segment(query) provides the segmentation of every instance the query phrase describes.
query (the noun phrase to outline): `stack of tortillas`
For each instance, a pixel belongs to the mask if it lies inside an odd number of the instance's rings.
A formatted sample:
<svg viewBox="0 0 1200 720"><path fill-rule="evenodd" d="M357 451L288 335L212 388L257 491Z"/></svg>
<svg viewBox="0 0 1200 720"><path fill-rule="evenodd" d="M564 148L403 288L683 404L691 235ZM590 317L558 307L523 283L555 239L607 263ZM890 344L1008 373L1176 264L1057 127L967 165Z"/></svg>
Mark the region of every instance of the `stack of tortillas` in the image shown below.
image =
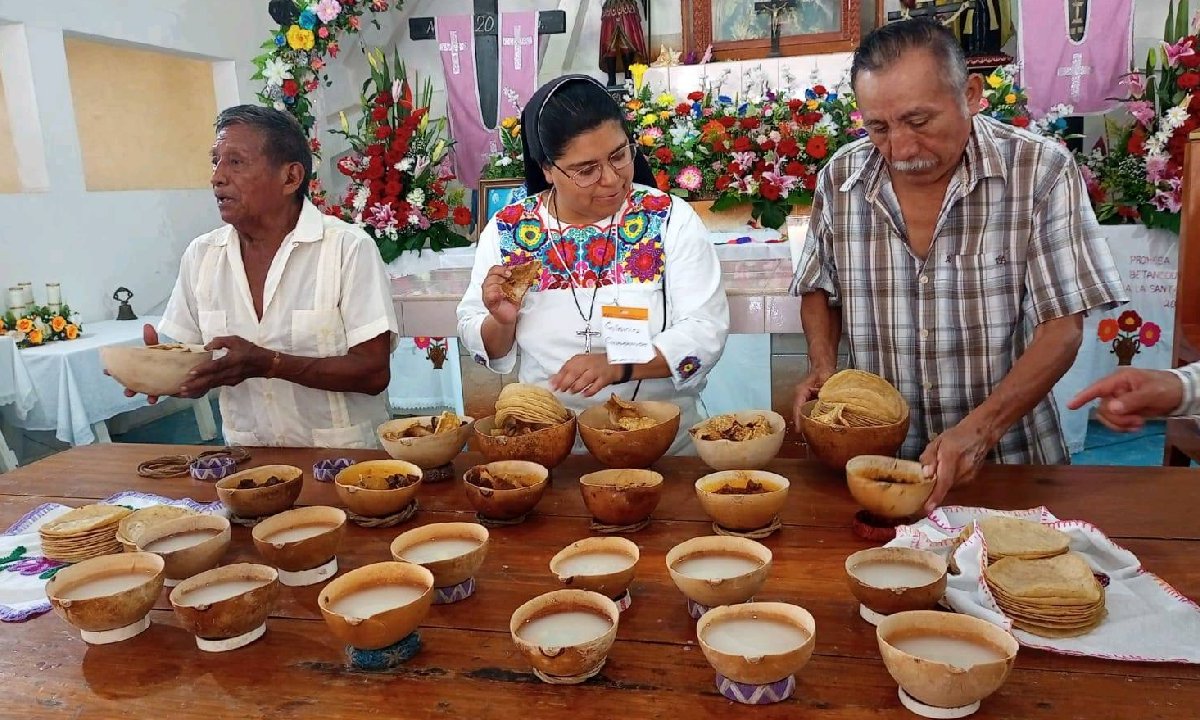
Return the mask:
<svg viewBox="0 0 1200 720"><path fill-rule="evenodd" d="M117 537L119 522L131 512L128 508L113 505L93 504L72 510L40 527L39 532L44 556L52 560L73 563L100 556L122 552Z"/></svg>
<svg viewBox="0 0 1200 720"><path fill-rule="evenodd" d="M137 510L124 517L118 524L116 538L120 545L127 551L132 552L136 551L142 535L146 529L160 523L170 521L187 515L196 514L192 510L182 507L170 505L155 505Z"/></svg>
<svg viewBox="0 0 1200 720"><path fill-rule="evenodd" d="M1087 562L1081 555L1069 551L1069 537L1064 533L1036 522L992 515L977 521L987 549L988 564L983 571L985 582L1000 608L1013 622L1014 627L1043 637L1069 637L1087 633L1099 624L1105 615L1105 594Z"/></svg>
<svg viewBox="0 0 1200 720"><path fill-rule="evenodd" d="M520 427L524 429L539 429L558 425L570 419L571 414L551 392L541 387L518 383L513 383L504 387L500 393L496 403L495 426L497 430L508 430Z"/></svg>

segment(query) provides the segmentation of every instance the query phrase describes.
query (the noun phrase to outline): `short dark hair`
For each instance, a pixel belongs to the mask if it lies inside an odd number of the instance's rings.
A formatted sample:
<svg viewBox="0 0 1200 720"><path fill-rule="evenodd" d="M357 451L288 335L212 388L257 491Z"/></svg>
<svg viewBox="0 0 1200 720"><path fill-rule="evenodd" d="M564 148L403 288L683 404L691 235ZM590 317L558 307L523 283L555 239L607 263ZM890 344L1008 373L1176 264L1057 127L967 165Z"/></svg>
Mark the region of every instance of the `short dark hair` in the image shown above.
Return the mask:
<svg viewBox="0 0 1200 720"><path fill-rule="evenodd" d="M269 107L245 104L227 108L218 114L214 127L219 134L225 128L235 125L243 125L256 129L263 137L265 154L271 162L281 165L295 162L301 164L304 170L304 181L296 192L296 199L301 200L307 197L309 185L313 175L313 159L306 134L296 118L289 113Z"/></svg>
<svg viewBox="0 0 1200 720"><path fill-rule="evenodd" d="M925 50L931 53L941 66L943 79L949 88L958 93L965 89L968 71L964 54L954 33L939 21L926 18L918 18L885 24L868 34L854 52L851 70L851 86L854 86L860 72L877 72L896 62L906 53L912 50Z"/></svg>
<svg viewBox="0 0 1200 720"><path fill-rule="evenodd" d="M559 160L569 143L580 135L595 129L609 122L624 123L624 117L621 108L598 82L591 82L584 80L569 80L554 92L545 103L538 118L529 118L537 123L536 142L529 149L534 160L541 167Z"/></svg>

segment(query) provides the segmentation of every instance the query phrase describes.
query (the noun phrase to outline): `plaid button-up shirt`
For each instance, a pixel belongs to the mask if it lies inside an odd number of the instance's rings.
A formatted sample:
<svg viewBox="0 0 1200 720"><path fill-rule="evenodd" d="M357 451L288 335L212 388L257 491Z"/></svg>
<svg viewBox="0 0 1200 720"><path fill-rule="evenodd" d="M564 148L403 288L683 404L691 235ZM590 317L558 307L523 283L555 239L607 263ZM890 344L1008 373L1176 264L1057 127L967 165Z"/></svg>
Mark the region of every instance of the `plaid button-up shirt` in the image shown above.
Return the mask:
<svg viewBox="0 0 1200 720"><path fill-rule="evenodd" d="M1113 308L1128 299L1072 156L1059 144L977 115L964 156L948 187L926 259L916 256L909 247L903 216L883 157L866 139L841 150L822 171L815 192L810 229L790 291L797 295L823 289L841 310L851 366L883 376L896 386L910 404L910 428L900 455L915 460L933 438L951 428L985 400L1030 344L1037 324L1098 308ZM1005 463L1061 463L1069 460L1054 399L1050 394L1006 433L987 459Z"/></svg>

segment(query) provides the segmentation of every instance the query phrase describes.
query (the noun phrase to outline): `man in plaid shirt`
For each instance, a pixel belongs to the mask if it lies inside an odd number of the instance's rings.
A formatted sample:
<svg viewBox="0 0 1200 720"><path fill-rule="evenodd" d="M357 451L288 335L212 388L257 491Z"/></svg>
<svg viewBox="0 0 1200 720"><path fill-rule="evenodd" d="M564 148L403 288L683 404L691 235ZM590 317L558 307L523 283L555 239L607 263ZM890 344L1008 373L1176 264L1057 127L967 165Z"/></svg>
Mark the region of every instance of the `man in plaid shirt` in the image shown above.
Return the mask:
<svg viewBox="0 0 1200 720"><path fill-rule="evenodd" d="M1072 365L1081 343L1084 313L1114 307L1128 300L1071 154L1058 143L981 116L982 78L969 73L954 35L937 21L912 20L887 24L866 37L854 56L851 79L868 137L841 150L821 172L815 192L809 232L790 291L802 297L802 323L809 347L810 371L797 386L796 413L836 369L837 347L845 332L851 366L883 376L898 388L910 405L910 429L900 455L920 461L937 483L926 509L931 512L954 484L970 481L985 461L1008 463L1060 463L1070 461L1051 389Z"/></svg>

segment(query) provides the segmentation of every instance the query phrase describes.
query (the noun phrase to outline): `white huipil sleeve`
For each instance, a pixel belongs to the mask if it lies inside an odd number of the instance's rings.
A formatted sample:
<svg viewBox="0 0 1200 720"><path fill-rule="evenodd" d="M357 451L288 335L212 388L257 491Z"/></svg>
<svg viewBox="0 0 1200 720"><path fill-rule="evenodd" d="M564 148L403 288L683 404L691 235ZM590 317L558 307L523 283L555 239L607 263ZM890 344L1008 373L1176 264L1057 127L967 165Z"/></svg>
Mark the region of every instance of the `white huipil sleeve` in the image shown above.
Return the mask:
<svg viewBox="0 0 1200 720"><path fill-rule="evenodd" d="M157 328L161 341L166 342L163 337L187 344L201 344L203 340L199 324L195 287L200 264L205 252L209 251L211 246L202 237L192 242L185 251L181 259L178 276L172 292Z"/></svg>
<svg viewBox="0 0 1200 720"><path fill-rule="evenodd" d="M500 358L489 358L482 336L482 326L489 313L482 300L482 285L490 269L503 263L499 247L499 235L494 217L484 228L477 244L470 284L457 308L458 336L476 362L499 374L512 373L516 363L516 343L507 355Z"/></svg>
<svg viewBox="0 0 1200 720"><path fill-rule="evenodd" d="M667 328L653 338L653 343L667 361L675 388L681 390L698 385L721 357L729 329L729 310L718 257L703 222L686 202L673 197L670 221L664 239L666 262L665 275L668 319Z"/></svg>

